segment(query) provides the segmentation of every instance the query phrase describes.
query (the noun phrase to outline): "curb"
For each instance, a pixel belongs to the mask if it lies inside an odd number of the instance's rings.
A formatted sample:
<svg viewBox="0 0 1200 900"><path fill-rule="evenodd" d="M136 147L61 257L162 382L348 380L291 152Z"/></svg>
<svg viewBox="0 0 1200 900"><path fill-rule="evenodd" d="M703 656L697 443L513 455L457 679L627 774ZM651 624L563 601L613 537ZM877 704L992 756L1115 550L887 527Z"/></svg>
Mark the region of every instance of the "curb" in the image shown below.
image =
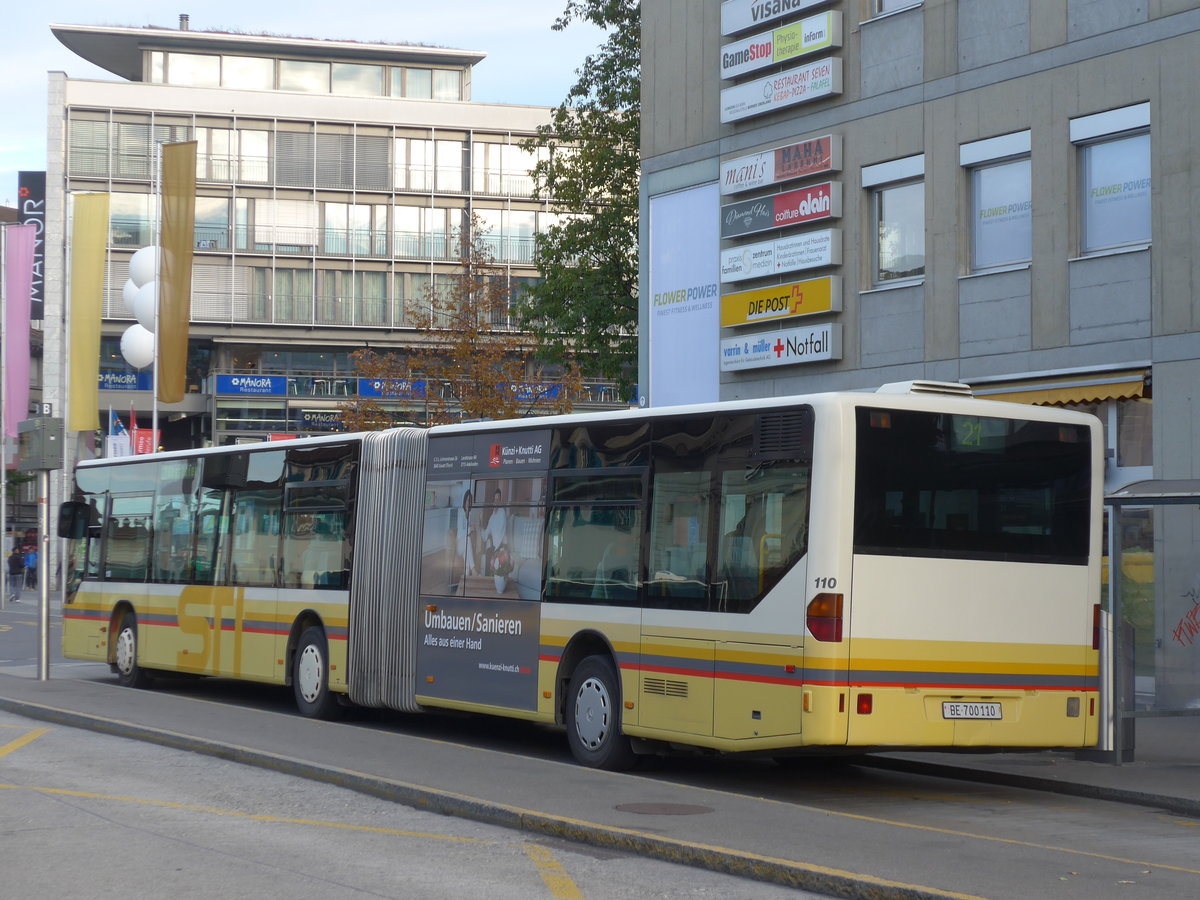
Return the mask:
<svg viewBox="0 0 1200 900"><path fill-rule="evenodd" d="M334 767L328 767L281 755L131 723L0 697L1 710L39 720L197 753L336 786L422 810L549 837L621 851L648 858L852 900L981 900L972 895L903 883L819 865L757 855L743 851L667 838L654 834L563 817Z"/></svg>
<svg viewBox="0 0 1200 900"><path fill-rule="evenodd" d="M889 770L1041 791L1168 810L1173 813L1200 818L1200 801L1191 799L1076 782L1071 782L1042 777L904 758L871 756L856 759L854 764Z"/></svg>

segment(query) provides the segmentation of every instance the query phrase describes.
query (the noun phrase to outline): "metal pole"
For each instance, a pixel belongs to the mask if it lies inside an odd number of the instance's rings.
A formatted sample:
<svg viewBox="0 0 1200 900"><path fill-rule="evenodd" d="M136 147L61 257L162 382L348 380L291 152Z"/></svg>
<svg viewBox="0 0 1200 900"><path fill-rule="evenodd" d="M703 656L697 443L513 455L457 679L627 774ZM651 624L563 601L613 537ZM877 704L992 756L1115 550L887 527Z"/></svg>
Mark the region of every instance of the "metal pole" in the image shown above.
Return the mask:
<svg viewBox="0 0 1200 900"><path fill-rule="evenodd" d="M151 452L156 453L158 449L158 398L159 376L159 313L161 286L161 273L164 251L161 238L162 228L162 156L163 142L155 142L155 158L154 193L156 200L156 221L154 246L158 247L155 255L154 294L155 298L153 322L152 403Z"/></svg>
<svg viewBox="0 0 1200 900"><path fill-rule="evenodd" d="M49 681L50 638L50 595L47 575L49 571L47 556L50 542L49 521L49 470L38 470L39 516L39 527L40 549L38 555L37 574L40 596L39 633L40 631L38 681Z"/></svg>
<svg viewBox="0 0 1200 900"><path fill-rule="evenodd" d="M9 545L7 497L7 446L8 436L5 428L0 425L0 471L4 479L3 485L0 489L0 527L2 531L3 560L0 566L0 609L7 609L9 592L8 559L11 549ZM7 327L7 228L0 228L0 259L4 260L3 270L6 276L0 279L0 321L4 321L5 331L5 339L0 342L0 407L7 414L7 346L8 342Z"/></svg>

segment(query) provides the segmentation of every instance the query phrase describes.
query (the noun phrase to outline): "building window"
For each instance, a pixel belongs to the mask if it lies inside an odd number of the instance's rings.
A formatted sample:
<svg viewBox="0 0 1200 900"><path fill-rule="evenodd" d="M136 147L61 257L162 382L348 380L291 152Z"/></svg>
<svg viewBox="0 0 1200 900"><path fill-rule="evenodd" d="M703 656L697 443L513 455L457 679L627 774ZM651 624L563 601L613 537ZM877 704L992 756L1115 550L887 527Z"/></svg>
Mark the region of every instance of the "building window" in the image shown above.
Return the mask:
<svg viewBox="0 0 1200 900"><path fill-rule="evenodd" d="M399 191L412 191L427 192L431 190L433 185L433 141L411 138L397 138L394 143L394 188Z"/></svg>
<svg viewBox="0 0 1200 900"><path fill-rule="evenodd" d="M382 66L342 63L334 63L332 67L332 93L337 95L358 96L381 96L383 92L383 78L384 70Z"/></svg>
<svg viewBox="0 0 1200 900"><path fill-rule="evenodd" d="M463 141L439 140L436 142L436 187L438 191L460 193L464 191L464 145Z"/></svg>
<svg viewBox="0 0 1200 900"><path fill-rule="evenodd" d="M923 181L884 186L873 190L875 249L874 284L923 277L925 269L924 186Z"/></svg>
<svg viewBox="0 0 1200 900"><path fill-rule="evenodd" d="M920 5L923 0L871 0L872 10L872 15L880 15Z"/></svg>
<svg viewBox="0 0 1200 900"><path fill-rule="evenodd" d="M407 68L403 70L405 77L403 96L418 99L432 99L432 71L428 69Z"/></svg>
<svg viewBox="0 0 1200 900"><path fill-rule="evenodd" d="M1148 244L1151 240L1150 163L1150 137L1148 133L1087 144L1080 148L1083 194L1082 251L1088 253L1130 245Z"/></svg>
<svg viewBox="0 0 1200 900"><path fill-rule="evenodd" d="M433 99L442 100L461 100L461 73L455 70L433 70L432 87Z"/></svg>
<svg viewBox="0 0 1200 900"><path fill-rule="evenodd" d="M247 90L274 90L275 84L274 59L234 56L222 56L221 82L223 87Z"/></svg>
<svg viewBox="0 0 1200 900"><path fill-rule="evenodd" d="M870 194L872 224L874 239L872 251L872 285L877 286L898 281L919 279L925 274L924 154L912 156L864 167L862 171L862 185Z"/></svg>
<svg viewBox="0 0 1200 900"><path fill-rule="evenodd" d="M221 57L181 53L167 53L165 78L166 82L173 85L211 87L218 87L221 83Z"/></svg>
<svg viewBox="0 0 1200 900"><path fill-rule="evenodd" d="M1151 237L1150 104L1144 103L1073 119L1070 123L1070 139L1079 149L1081 234L1080 249L1085 254L1150 243Z"/></svg>
<svg viewBox="0 0 1200 900"><path fill-rule="evenodd" d="M977 167L971 170L973 231L972 236L972 269L976 271L1028 262L1031 258L1032 214L1030 159L1023 159Z"/></svg>
<svg viewBox="0 0 1200 900"><path fill-rule="evenodd" d="M330 63L295 60L279 60L279 86L280 90L308 93L330 93Z"/></svg>

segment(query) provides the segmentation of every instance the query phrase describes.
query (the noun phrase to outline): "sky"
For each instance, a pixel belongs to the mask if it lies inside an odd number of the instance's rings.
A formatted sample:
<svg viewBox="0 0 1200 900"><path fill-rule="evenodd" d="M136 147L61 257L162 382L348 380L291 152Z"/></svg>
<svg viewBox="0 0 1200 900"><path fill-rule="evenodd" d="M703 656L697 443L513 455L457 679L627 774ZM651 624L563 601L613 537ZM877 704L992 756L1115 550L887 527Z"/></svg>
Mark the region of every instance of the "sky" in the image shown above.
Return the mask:
<svg viewBox="0 0 1200 900"><path fill-rule="evenodd" d="M550 28L565 7L568 0L391 0L387 3L351 3L305 0L247 5L245 0L208 0L203 4L179 3L169 9L161 4L124 0L100 5L82 0L14 1L5 12L5 51L0 57L0 205L15 206L18 171L46 169L47 71L63 71L71 78L119 80L116 76L85 62L59 43L50 30L50 24L178 27L180 13L189 14L191 30L223 30L317 38L426 44L486 52L488 57L474 68L472 99L478 102L555 106L562 102L583 59L603 41L604 33L587 23L575 21L561 33Z"/></svg>

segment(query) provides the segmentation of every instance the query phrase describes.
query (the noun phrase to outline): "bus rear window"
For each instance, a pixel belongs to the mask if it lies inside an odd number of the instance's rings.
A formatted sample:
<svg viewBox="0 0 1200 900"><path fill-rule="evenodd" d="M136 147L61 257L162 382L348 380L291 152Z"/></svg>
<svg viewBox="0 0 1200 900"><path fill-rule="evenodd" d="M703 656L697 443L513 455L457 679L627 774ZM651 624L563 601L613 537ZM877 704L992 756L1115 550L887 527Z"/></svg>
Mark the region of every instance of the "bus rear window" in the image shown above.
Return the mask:
<svg viewBox="0 0 1200 900"><path fill-rule="evenodd" d="M915 411L860 408L857 412L855 523L855 553L939 557L1083 565L1087 562L1091 471L1090 430L1080 425Z"/></svg>

